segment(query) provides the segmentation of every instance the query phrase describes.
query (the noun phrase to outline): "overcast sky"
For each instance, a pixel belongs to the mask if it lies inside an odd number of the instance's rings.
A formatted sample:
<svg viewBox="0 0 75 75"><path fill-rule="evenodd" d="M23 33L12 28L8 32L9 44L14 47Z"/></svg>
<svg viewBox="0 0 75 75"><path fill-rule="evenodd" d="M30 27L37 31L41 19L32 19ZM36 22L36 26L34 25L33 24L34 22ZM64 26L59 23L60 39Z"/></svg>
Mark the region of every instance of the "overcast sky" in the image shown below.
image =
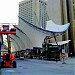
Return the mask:
<svg viewBox="0 0 75 75"><path fill-rule="evenodd" d="M18 8L19 10L19 5L18 5L20 1L24 1L22 0L0 0L0 23L17 23L18 25L18 11L19 13Z"/></svg>

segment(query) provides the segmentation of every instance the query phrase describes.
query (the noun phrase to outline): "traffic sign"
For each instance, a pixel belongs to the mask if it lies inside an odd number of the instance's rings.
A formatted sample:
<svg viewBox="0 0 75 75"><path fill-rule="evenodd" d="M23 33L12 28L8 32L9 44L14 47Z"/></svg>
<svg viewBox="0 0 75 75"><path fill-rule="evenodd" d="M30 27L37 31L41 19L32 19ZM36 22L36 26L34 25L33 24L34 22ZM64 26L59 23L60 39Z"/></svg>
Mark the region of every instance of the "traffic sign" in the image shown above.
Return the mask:
<svg viewBox="0 0 75 75"><path fill-rule="evenodd" d="M65 53L65 49L62 49L62 53Z"/></svg>

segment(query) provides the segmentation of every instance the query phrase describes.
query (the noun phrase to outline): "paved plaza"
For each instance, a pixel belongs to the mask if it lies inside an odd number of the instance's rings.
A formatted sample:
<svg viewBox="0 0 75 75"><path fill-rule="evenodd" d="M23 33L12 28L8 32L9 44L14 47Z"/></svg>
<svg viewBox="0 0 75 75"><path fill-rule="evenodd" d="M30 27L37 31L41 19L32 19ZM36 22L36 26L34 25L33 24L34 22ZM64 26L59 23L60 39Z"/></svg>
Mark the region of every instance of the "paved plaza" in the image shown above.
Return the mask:
<svg viewBox="0 0 75 75"><path fill-rule="evenodd" d="M32 59L18 60L19 59L16 60L17 64L17 68L2 68L1 71L0 69L1 73L0 75L75 75L75 58L67 58L69 59L65 60L66 64L62 64L62 61L55 62L55 61L40 60L36 59Z"/></svg>

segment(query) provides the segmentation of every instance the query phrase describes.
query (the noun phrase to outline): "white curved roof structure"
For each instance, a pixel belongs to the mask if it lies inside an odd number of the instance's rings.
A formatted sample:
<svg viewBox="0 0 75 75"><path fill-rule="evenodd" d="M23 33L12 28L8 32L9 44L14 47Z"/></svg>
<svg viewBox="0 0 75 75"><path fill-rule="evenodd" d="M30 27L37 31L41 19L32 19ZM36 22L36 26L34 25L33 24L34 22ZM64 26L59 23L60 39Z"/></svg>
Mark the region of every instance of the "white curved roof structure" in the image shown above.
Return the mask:
<svg viewBox="0 0 75 75"><path fill-rule="evenodd" d="M58 42L58 46L59 45L63 45L68 43L72 40L65 40L67 41L62 41ZM57 45L56 43L49 43L53 45Z"/></svg>
<svg viewBox="0 0 75 75"><path fill-rule="evenodd" d="M19 25L15 26L17 30L17 34L16 34L18 37L20 37L20 39L22 39L24 45L26 50L26 48L28 48L30 49L34 47L42 47L42 43L43 43L44 39L46 36L54 37L54 34L55 34L55 36L58 36L59 34L62 35L64 31L65 32L69 28L70 24L68 23L63 25L57 25L57 24L55 24L54 22L52 22L52 20L49 21L47 21L47 27L46 27L46 30L35 26L36 26L26 21L23 18L19 17L19 20L20 22L19 22ZM13 39L16 39L17 37L13 37ZM19 28L20 30L18 30ZM18 42L18 40L17 41ZM20 44L19 44L21 46ZM20 43L20 42L19 43Z"/></svg>
<svg viewBox="0 0 75 75"><path fill-rule="evenodd" d="M59 25L55 24L52 20L51 20L47 21L46 31L47 30L52 32L56 32L54 33L59 32L63 32L67 30L69 28L70 24L71 23L68 23L63 25Z"/></svg>

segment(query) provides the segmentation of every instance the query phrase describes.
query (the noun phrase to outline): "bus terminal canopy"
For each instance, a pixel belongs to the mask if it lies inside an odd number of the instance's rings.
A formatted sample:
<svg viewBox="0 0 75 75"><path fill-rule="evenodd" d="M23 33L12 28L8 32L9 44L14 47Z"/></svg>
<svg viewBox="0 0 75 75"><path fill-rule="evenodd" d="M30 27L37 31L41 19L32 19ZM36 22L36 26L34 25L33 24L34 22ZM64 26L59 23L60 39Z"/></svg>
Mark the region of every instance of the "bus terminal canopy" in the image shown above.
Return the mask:
<svg viewBox="0 0 75 75"><path fill-rule="evenodd" d="M66 31L69 27L70 25L70 23L67 23L63 25L59 25L55 24L52 20L51 20L47 21L47 23L46 30L57 33L60 32L58 33Z"/></svg>
<svg viewBox="0 0 75 75"><path fill-rule="evenodd" d="M55 24L52 20L47 21L46 29L41 28L37 26L32 23L30 23L30 22L25 20L24 18L19 16L19 24L15 26L17 33L16 35L18 36L13 36L12 34L12 38L16 40L16 42L13 40L14 44L15 44L17 41L18 45L15 45L17 49L18 51L18 49L22 50L29 49L33 49L33 47L42 47L42 44L46 36L50 36L50 38L55 37L62 35L64 34L62 33L65 33L68 29L70 25L71 24L67 23L63 25L59 25Z"/></svg>
<svg viewBox="0 0 75 75"><path fill-rule="evenodd" d="M67 40L65 41L57 42L59 46L60 45L63 45L68 43L72 40ZM52 45L58 45L56 43L49 43Z"/></svg>

